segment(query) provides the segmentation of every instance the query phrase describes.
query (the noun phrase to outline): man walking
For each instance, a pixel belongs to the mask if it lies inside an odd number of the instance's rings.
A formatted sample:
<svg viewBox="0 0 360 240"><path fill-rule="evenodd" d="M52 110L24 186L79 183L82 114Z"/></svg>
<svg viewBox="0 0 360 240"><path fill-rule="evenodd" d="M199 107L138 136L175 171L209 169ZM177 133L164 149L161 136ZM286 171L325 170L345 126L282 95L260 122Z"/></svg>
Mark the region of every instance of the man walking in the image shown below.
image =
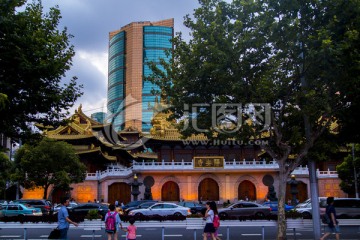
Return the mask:
<svg viewBox="0 0 360 240"><path fill-rule="evenodd" d="M327 200L326 214L327 214L330 220L327 227L326 228L326 232L323 237L320 238L320 240L325 240L327 236L328 236L332 233L335 234L336 238L336 240L339 240L339 235L340 231L337 219L336 218L336 213L334 205L333 207L334 201L334 197L328 197Z"/></svg>
<svg viewBox="0 0 360 240"><path fill-rule="evenodd" d="M70 223L77 227L78 225L78 223L76 223L71 220L70 220L67 208L68 205L69 207L70 202L68 198L65 197L61 199L61 207L58 213L58 227L60 231L60 239L68 240L67 235Z"/></svg>

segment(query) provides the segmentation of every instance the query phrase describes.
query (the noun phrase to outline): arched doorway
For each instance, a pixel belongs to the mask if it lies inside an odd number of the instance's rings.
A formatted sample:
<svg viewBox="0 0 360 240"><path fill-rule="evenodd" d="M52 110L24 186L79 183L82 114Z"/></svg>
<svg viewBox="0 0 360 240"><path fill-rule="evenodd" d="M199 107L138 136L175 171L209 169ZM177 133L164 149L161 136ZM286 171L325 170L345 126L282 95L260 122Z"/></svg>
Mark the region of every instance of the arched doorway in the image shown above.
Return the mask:
<svg viewBox="0 0 360 240"><path fill-rule="evenodd" d="M209 201L207 200L215 201L219 201L219 188L218 183L214 180L210 178L204 178L200 183L198 187L198 195L199 201Z"/></svg>
<svg viewBox="0 0 360 240"><path fill-rule="evenodd" d="M249 201L252 201L257 200L256 192L256 188L254 184L251 181L245 180L239 184L238 191L238 199L241 200L246 200L247 197Z"/></svg>
<svg viewBox="0 0 360 240"><path fill-rule="evenodd" d="M120 182L122 183L115 183L111 184L108 188L108 202L114 204L117 199L120 202L118 203L122 202L125 204L131 201L131 186L126 183Z"/></svg>
<svg viewBox="0 0 360 240"><path fill-rule="evenodd" d="M308 199L307 188L307 184L301 181L298 181L297 189L298 191L298 195L297 193L296 197L300 203ZM290 200L292 199L292 195L290 189L290 184L287 184L286 189L286 201Z"/></svg>
<svg viewBox="0 0 360 240"><path fill-rule="evenodd" d="M179 193L179 188L178 184L172 181L168 181L162 186L161 195L161 200L164 201L179 201L180 198Z"/></svg>

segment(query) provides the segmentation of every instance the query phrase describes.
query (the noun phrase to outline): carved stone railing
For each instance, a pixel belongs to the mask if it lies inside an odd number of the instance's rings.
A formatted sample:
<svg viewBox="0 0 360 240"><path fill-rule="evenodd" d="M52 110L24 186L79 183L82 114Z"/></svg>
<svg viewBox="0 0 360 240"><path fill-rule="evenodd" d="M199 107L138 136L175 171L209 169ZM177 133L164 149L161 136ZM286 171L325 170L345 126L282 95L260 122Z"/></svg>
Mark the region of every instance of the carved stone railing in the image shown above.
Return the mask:
<svg viewBox="0 0 360 240"><path fill-rule="evenodd" d="M128 168L120 168L112 167L114 168L109 168L104 171L97 171L94 173L87 173L86 175L86 179L84 180L99 180L103 179L107 177L115 177L113 176L120 177L127 177L132 175L133 173L132 167Z"/></svg>
<svg viewBox="0 0 360 240"><path fill-rule="evenodd" d="M109 177L128 177L132 175L134 170L138 172L139 171L160 171L164 170L171 171L183 171L181 170L190 171L197 171L201 170L208 171L210 168L194 168L193 161L186 161L182 160L181 162L170 161L170 162L164 160L160 162L153 161L149 162L141 161L143 162L136 162L134 159L133 166L129 168L125 168L121 165L112 164L104 171L98 171L94 173L87 173L86 180L100 180ZM275 160L268 162L264 160L258 161L254 160L250 161L243 160L239 161L231 160L233 161L225 161L223 169L228 170L247 170L251 169L258 170L266 170L271 169L275 170L275 171L279 169L279 165ZM338 175L336 171L321 171L320 172L318 168L316 172L318 178L338 178ZM307 166L301 166L297 168L291 173L299 176L303 175L308 176L309 174L309 170Z"/></svg>

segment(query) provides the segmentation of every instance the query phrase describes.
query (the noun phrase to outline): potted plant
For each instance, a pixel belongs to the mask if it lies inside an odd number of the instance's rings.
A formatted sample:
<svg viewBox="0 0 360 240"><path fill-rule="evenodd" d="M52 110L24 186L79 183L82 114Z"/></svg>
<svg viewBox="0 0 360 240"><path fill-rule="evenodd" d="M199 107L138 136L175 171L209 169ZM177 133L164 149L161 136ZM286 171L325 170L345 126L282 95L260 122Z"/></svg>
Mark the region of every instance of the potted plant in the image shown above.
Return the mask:
<svg viewBox="0 0 360 240"><path fill-rule="evenodd" d="M91 220L89 221L96 220L101 220L101 216L98 211L97 209L91 209L91 211L90 209L85 217L85 220Z"/></svg>

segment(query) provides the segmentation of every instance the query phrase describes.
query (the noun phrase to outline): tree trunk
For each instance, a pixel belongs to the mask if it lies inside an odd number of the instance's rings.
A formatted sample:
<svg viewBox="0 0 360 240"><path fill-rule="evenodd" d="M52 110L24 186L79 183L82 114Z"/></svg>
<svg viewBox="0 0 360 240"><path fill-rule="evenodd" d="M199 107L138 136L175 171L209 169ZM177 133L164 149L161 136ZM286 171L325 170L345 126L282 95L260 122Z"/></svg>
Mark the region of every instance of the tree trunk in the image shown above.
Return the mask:
<svg viewBox="0 0 360 240"><path fill-rule="evenodd" d="M278 161L279 165L279 172L278 203L278 225L277 240L285 240L287 239L286 232L287 227L286 223L285 210L286 185L287 183L288 173L285 168L284 164L286 160L280 159L282 160Z"/></svg>
<svg viewBox="0 0 360 240"><path fill-rule="evenodd" d="M48 192L47 194L49 185L45 185L44 188L44 192L43 199L47 199L47 196Z"/></svg>

